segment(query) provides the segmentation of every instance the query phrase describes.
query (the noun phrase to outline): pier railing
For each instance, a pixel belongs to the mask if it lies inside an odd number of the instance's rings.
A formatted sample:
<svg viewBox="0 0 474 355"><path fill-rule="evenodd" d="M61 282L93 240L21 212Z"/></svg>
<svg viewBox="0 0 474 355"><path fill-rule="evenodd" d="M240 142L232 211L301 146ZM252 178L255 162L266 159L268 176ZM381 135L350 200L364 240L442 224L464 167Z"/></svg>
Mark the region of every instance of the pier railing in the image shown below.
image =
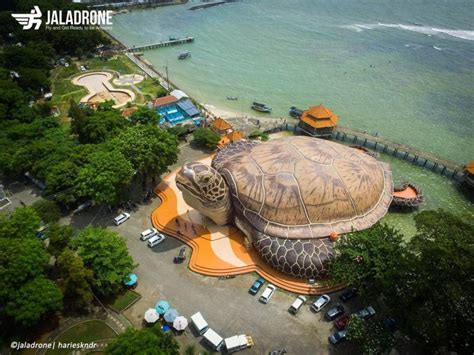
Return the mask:
<svg viewBox="0 0 474 355"><path fill-rule="evenodd" d="M432 170L446 176L456 179L462 178L463 174L463 165L437 156L406 145L395 142L383 137L355 129L338 126L333 136L336 139L365 147L391 155L395 157Z"/></svg>
<svg viewBox="0 0 474 355"><path fill-rule="evenodd" d="M181 44L190 43L194 42L194 37L187 36L189 37L175 39L166 41L162 41L157 43L139 46L134 46L127 49L127 51L132 52L141 52L141 51L154 49L164 47Z"/></svg>

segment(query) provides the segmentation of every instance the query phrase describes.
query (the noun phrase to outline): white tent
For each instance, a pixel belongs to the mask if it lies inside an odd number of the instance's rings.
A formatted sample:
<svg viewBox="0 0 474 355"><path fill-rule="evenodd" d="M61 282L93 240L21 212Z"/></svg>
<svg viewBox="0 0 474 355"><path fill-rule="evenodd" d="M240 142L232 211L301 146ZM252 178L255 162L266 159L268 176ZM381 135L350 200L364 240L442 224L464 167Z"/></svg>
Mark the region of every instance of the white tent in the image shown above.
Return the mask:
<svg viewBox="0 0 474 355"><path fill-rule="evenodd" d="M149 308L145 313L144 318L147 323L154 323L159 320L159 315L154 308Z"/></svg>
<svg viewBox="0 0 474 355"><path fill-rule="evenodd" d="M183 98L188 98L188 95L182 91L176 89L171 92L170 95L174 96L178 101L182 99Z"/></svg>
<svg viewBox="0 0 474 355"><path fill-rule="evenodd" d="M188 325L188 320L183 316L178 316L173 322L173 327L178 331L185 330Z"/></svg>

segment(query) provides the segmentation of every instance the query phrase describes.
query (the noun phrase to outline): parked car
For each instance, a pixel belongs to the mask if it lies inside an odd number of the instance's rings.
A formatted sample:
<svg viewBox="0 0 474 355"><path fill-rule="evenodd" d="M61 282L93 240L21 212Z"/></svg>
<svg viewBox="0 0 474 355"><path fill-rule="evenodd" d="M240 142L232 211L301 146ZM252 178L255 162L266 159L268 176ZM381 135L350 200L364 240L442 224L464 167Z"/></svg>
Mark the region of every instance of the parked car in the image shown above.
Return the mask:
<svg viewBox="0 0 474 355"><path fill-rule="evenodd" d="M330 301L331 300L329 296L327 295L322 295L312 304L311 309L312 309L316 312L318 312L327 305Z"/></svg>
<svg viewBox="0 0 474 355"><path fill-rule="evenodd" d="M336 306L328 310L325 316L325 318L329 321L331 321L337 318L345 313L344 307L342 305L338 304Z"/></svg>
<svg viewBox="0 0 474 355"><path fill-rule="evenodd" d="M330 336L329 337L328 339L331 344L335 345L345 340L347 336L347 330L342 330L336 332Z"/></svg>
<svg viewBox="0 0 474 355"><path fill-rule="evenodd" d="M274 285L270 284L269 284L263 292L259 299L259 301L265 304L267 304L270 300L276 290L276 288Z"/></svg>
<svg viewBox="0 0 474 355"><path fill-rule="evenodd" d="M144 241L158 234L158 233L157 229L153 228L148 228L150 229L147 229L140 234L140 238L143 242Z"/></svg>
<svg viewBox="0 0 474 355"><path fill-rule="evenodd" d="M366 320L370 318L376 314L376 312L372 306L369 306L361 310L356 313L357 316L364 320Z"/></svg>
<svg viewBox="0 0 474 355"><path fill-rule="evenodd" d="M186 248L184 247L180 249L178 256L175 256L173 260L174 263L179 264L183 262L186 258Z"/></svg>
<svg viewBox="0 0 474 355"><path fill-rule="evenodd" d="M126 221L130 218L130 214L125 212L118 215L118 216L114 218L114 222L117 226L125 222Z"/></svg>
<svg viewBox="0 0 474 355"><path fill-rule="evenodd" d="M263 277L259 277L258 279L254 281L254 282L249 289L249 293L252 295L256 295L258 292L260 288L261 288L265 281Z"/></svg>
<svg viewBox="0 0 474 355"><path fill-rule="evenodd" d="M152 248L159 244L165 240L165 236L163 234L159 233L158 234L154 236L148 240L148 245L151 249Z"/></svg>
<svg viewBox="0 0 474 355"><path fill-rule="evenodd" d="M86 66L81 65L80 67L80 71L84 72L84 71L88 70L84 67Z"/></svg>
<svg viewBox="0 0 474 355"><path fill-rule="evenodd" d="M342 293L339 297L341 301L345 303L349 301L357 296L357 289L355 288L351 288Z"/></svg>
<svg viewBox="0 0 474 355"><path fill-rule="evenodd" d="M345 315L334 322L336 329L341 330L345 329L346 328L350 318L350 315Z"/></svg>
<svg viewBox="0 0 474 355"><path fill-rule="evenodd" d="M307 300L305 296L299 295L289 308L288 310L291 314L296 315L296 314L299 310L305 303Z"/></svg>

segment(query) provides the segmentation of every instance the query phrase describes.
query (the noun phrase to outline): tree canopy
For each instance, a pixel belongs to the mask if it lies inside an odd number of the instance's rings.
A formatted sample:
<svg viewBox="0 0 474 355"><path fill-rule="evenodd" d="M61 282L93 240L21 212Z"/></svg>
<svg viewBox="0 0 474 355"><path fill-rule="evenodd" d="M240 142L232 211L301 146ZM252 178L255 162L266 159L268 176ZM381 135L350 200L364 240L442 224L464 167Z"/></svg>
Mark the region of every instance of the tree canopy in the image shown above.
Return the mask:
<svg viewBox="0 0 474 355"><path fill-rule="evenodd" d="M135 112L129 118L132 124L137 125L135 124L150 125L158 125L160 120L160 116L159 115L155 109L146 107L147 106L142 106Z"/></svg>
<svg viewBox="0 0 474 355"><path fill-rule="evenodd" d="M172 334L163 334L159 328L154 327L153 329L146 329L138 330L133 328L129 328L108 345L106 353L111 355L134 354L165 355L179 355L179 346Z"/></svg>
<svg viewBox="0 0 474 355"><path fill-rule="evenodd" d="M93 286L101 295L108 296L118 292L123 287L123 283L128 275L136 266L128 252L127 246L123 237L116 233L105 229L88 227L79 233L79 235L70 242L71 246L76 250L83 261L85 266L93 271Z"/></svg>
<svg viewBox="0 0 474 355"><path fill-rule="evenodd" d="M210 129L205 127L201 127L199 128L193 132L193 135L194 141L197 145L210 150L215 150L220 140L221 139L219 135L214 132Z"/></svg>

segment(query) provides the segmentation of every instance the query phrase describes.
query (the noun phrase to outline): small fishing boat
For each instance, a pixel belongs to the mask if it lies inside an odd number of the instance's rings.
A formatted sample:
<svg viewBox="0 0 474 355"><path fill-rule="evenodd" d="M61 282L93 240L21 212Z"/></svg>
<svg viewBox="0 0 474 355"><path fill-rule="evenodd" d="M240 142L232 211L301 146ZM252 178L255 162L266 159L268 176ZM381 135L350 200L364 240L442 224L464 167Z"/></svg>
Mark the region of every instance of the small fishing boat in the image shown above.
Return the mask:
<svg viewBox="0 0 474 355"><path fill-rule="evenodd" d="M294 106L291 106L289 112L290 116L294 117L299 119L303 113L303 110L301 110Z"/></svg>
<svg viewBox="0 0 474 355"><path fill-rule="evenodd" d="M169 41L174 41L178 39L177 37L173 36L169 36Z"/></svg>
<svg viewBox="0 0 474 355"><path fill-rule="evenodd" d="M272 108L263 103L253 102L251 108L257 111L265 113L270 113L272 110Z"/></svg>
<svg viewBox="0 0 474 355"><path fill-rule="evenodd" d="M238 97L234 96L227 96L227 100L238 100Z"/></svg>
<svg viewBox="0 0 474 355"><path fill-rule="evenodd" d="M191 57L191 53L189 52L184 52L180 54L179 53L178 59L182 60L185 59L189 58Z"/></svg>

